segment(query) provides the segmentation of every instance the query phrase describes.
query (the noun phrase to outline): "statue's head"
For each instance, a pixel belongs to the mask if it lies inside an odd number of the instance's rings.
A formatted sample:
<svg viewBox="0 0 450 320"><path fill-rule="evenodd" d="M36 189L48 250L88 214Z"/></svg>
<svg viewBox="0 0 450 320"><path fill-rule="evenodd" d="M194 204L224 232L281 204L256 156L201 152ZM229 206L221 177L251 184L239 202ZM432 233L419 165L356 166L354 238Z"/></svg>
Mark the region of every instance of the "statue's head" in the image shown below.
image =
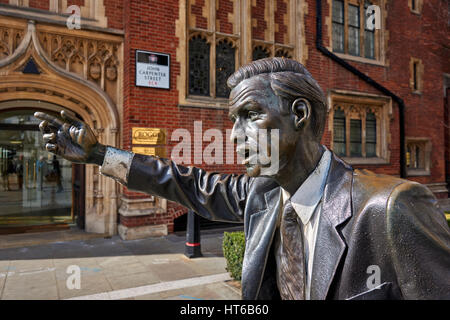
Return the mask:
<svg viewBox="0 0 450 320"><path fill-rule="evenodd" d="M324 130L327 107L326 99L319 85L303 65L294 60L282 58L268 58L255 61L240 68L228 78L228 85L231 89L229 104L229 115L234 124L231 139L237 143L237 151L243 159L247 169L247 173L251 176L276 176L279 170L283 169L294 156L298 157L312 145L319 145ZM258 160L261 153L267 152L265 159L270 158L270 162ZM264 132L268 133L265 140ZM267 147L263 144L267 140Z"/></svg>

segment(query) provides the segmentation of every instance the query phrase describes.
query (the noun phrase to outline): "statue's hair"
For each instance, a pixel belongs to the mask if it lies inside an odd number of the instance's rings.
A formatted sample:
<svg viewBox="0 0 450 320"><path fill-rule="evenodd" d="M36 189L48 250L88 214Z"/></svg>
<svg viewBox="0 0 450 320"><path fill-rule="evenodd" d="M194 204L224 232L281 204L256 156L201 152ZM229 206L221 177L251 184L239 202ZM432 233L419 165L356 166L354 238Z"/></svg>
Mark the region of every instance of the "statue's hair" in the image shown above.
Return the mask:
<svg viewBox="0 0 450 320"><path fill-rule="evenodd" d="M319 85L306 68L300 63L292 59L280 58L267 58L254 61L241 67L228 78L227 84L232 89L242 81L259 75L268 77L272 89L276 95L284 99L283 104L281 108L290 110L292 103L301 96L310 102L312 111L311 114L311 126L313 133L320 142L322 136L325 124L327 109L327 104L325 95Z"/></svg>

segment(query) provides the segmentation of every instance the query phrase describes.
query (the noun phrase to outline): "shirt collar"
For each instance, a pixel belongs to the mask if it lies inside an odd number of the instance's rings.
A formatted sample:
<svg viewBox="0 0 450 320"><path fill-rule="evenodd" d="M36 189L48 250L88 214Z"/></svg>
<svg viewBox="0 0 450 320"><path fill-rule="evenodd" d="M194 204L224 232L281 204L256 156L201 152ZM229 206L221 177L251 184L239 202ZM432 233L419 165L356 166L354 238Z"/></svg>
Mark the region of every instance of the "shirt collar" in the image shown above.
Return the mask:
<svg viewBox="0 0 450 320"><path fill-rule="evenodd" d="M290 199L294 209L302 221L303 225L307 224L311 218L317 206L322 198L325 185L331 161L331 152L324 146L325 150L318 164L315 169L301 185ZM289 199L289 193L283 189L283 203Z"/></svg>

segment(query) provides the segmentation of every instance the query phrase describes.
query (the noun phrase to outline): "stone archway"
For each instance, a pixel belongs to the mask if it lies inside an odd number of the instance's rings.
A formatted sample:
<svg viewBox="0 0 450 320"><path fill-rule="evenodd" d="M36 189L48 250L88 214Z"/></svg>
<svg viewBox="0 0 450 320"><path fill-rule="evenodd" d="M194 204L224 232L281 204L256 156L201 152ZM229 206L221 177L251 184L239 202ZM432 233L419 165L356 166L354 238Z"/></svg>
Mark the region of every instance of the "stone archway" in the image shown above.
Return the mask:
<svg viewBox="0 0 450 320"><path fill-rule="evenodd" d="M34 21L29 21L20 44L14 51L0 62L0 102L16 100L36 100L50 103L42 105L42 110L51 109L50 104L60 105L79 114L95 131L101 143L117 147L119 143L119 114L113 101L99 85L88 80L77 74L62 68L52 61L41 46ZM113 234L117 233L117 210L118 188L114 181L98 174L98 166L87 165L86 170L86 232Z"/></svg>

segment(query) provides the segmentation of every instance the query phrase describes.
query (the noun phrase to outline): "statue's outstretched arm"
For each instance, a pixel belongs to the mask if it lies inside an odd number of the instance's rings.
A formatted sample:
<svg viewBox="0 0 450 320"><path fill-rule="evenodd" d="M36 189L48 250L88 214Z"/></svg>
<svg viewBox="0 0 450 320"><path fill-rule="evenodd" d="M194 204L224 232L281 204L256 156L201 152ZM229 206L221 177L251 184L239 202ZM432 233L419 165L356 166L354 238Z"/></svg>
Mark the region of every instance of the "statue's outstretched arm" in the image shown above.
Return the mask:
<svg viewBox="0 0 450 320"><path fill-rule="evenodd" d="M63 121L46 113L36 112L34 116L42 121L39 127L42 132L46 150L73 162L101 165L100 173L114 179L130 189L162 197L181 204L208 219L222 221L239 222L243 220L244 211L251 179L246 175L236 175L211 173L198 168L181 166L168 159L142 155L100 144L89 126L65 111L60 111Z"/></svg>

